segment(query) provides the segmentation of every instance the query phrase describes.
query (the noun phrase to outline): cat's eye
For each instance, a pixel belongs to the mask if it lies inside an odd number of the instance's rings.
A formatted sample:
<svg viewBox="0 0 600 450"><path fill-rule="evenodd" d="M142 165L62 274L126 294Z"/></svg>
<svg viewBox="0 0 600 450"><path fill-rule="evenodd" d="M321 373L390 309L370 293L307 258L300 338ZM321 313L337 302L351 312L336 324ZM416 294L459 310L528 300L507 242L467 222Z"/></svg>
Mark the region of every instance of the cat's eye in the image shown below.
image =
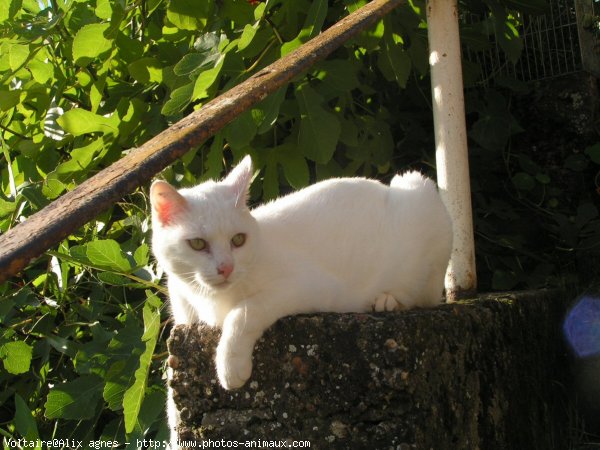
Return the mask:
<svg viewBox="0 0 600 450"><path fill-rule="evenodd" d="M231 242L234 247L240 247L245 244L246 239L246 235L243 233L238 233L232 237Z"/></svg>
<svg viewBox="0 0 600 450"><path fill-rule="evenodd" d="M208 245L206 241L204 239L198 238L192 238L194 239L190 239L187 241L189 245L193 250L198 251L204 251L208 249Z"/></svg>

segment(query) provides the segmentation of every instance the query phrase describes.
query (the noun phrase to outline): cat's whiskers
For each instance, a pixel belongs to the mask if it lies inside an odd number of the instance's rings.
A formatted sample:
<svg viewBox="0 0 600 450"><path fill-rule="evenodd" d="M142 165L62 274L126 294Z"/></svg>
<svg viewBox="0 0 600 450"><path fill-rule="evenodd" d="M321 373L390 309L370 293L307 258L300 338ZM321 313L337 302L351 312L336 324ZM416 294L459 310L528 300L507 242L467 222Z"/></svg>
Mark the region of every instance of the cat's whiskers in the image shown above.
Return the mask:
<svg viewBox="0 0 600 450"><path fill-rule="evenodd" d="M179 274L179 276L187 285L191 287L194 295L206 295L207 291L206 287L199 283L196 278L196 272L191 271L186 273Z"/></svg>

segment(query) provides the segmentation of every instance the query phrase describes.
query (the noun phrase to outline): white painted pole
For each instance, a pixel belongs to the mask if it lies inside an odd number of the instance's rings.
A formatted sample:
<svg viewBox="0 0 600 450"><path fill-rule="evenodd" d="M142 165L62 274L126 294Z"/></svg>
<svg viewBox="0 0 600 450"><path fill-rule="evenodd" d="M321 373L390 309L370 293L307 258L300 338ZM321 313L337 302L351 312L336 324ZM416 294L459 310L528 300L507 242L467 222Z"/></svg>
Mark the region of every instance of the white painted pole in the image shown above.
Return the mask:
<svg viewBox="0 0 600 450"><path fill-rule="evenodd" d="M431 68L432 97L435 133L437 174L440 193L452 219L454 230L454 241L451 259L445 280L447 300L451 301L475 295L476 289L476 278L470 185L461 60L461 52L459 34L457 0L427 0L427 12L429 47L429 61Z"/></svg>

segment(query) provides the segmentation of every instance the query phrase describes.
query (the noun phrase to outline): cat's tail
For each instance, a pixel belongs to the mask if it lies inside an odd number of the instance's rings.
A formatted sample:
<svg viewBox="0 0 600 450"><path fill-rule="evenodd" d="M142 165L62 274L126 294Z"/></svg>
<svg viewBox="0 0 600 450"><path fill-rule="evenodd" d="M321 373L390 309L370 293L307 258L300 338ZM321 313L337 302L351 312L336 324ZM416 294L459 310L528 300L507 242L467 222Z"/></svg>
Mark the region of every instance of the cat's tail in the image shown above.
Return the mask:
<svg viewBox="0 0 600 450"><path fill-rule="evenodd" d="M413 190L427 188L437 190L436 186L434 181L417 171L411 171L403 174L394 176L390 183L391 187L399 188L405 190Z"/></svg>

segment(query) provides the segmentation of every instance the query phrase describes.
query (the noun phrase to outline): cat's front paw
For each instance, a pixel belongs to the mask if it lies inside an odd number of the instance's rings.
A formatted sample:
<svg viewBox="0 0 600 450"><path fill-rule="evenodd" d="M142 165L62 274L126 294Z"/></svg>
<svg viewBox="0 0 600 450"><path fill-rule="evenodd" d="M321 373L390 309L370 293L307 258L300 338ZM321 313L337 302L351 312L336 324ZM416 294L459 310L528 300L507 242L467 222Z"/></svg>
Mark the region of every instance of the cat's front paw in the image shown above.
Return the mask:
<svg viewBox="0 0 600 450"><path fill-rule="evenodd" d="M405 305L390 294L385 291L377 296L373 302L372 307L372 311L376 312L397 311L406 309Z"/></svg>
<svg viewBox="0 0 600 450"><path fill-rule="evenodd" d="M221 385L228 390L236 389L242 387L251 376L252 368L252 364L251 355L245 356L231 352L225 345L218 345L216 355L216 364L217 374Z"/></svg>

